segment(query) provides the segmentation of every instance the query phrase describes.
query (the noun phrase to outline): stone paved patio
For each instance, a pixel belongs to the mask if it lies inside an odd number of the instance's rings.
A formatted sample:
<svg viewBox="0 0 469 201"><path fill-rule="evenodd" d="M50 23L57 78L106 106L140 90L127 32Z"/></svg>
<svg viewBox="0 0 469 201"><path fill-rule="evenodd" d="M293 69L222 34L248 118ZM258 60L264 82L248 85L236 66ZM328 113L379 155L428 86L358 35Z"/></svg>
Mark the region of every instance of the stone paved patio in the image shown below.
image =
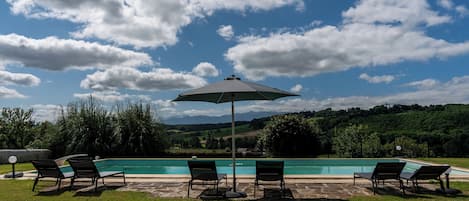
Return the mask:
<svg viewBox="0 0 469 201"><path fill-rule="evenodd" d="M353 196L357 196L361 195L366 196L373 195L370 183L362 183L355 185L348 183L302 183L294 184L290 183L286 185L287 190L282 194L277 186L274 185L262 186L256 192L256 197L254 197L254 183L240 183L237 190L246 192L248 197L244 199L260 199L269 200L277 198L292 199L314 199L337 200L345 200ZM166 197L183 198L187 197L187 183L171 183L153 182L149 183L145 182L141 183L133 182L125 186L118 189L120 191L132 191L147 192L157 197ZM398 184L392 183L386 183L384 186L380 185L377 194L391 194L400 195L401 193L398 188ZM194 190L190 190L190 198L203 198L205 194L214 193L206 188L214 188L211 186L198 186L194 186ZM437 187L436 185L426 185L429 189L433 189ZM226 189L223 183L220 188L222 191ZM212 198L220 198L222 197L212 196Z"/></svg>

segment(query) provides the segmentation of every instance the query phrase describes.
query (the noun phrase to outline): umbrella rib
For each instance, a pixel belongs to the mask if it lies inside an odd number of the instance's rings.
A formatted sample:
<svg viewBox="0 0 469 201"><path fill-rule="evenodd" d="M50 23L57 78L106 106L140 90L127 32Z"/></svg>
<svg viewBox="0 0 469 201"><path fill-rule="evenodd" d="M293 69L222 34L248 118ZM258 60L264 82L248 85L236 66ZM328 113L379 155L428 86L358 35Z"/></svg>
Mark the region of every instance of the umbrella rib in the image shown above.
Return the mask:
<svg viewBox="0 0 469 201"><path fill-rule="evenodd" d="M260 95L266 99L267 100L274 100L271 98L269 98L261 93L262 92L257 91L256 93Z"/></svg>
<svg viewBox="0 0 469 201"><path fill-rule="evenodd" d="M217 103L220 103L221 100L224 94L224 93L223 91L217 100L216 104Z"/></svg>

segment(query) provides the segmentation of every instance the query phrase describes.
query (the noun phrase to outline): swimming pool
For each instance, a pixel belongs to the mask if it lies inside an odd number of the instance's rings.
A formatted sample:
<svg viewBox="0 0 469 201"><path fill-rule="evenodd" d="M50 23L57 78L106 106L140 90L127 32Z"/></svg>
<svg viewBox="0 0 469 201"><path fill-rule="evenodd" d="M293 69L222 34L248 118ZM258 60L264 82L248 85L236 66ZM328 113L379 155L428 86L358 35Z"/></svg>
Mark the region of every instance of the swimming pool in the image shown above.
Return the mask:
<svg viewBox="0 0 469 201"><path fill-rule="evenodd" d="M280 159L285 161L285 175L350 175L356 172L372 172L377 162L399 162L399 159ZM192 160L190 159L107 159L96 161L96 165L100 171L119 171L124 170L126 174L190 174L187 165L187 160ZM255 159L249 160L237 160L236 173L240 175L255 175ZM215 159L218 173L223 173L232 174L232 163L231 159ZM406 165L404 171L413 172L422 165L420 164L406 161ZM469 172L453 170L451 174L460 175L469 175ZM61 169L65 172L72 171L70 167L65 167ZM196 159L199 160L206 160L204 159ZM274 160L281 160L279 159L271 159Z"/></svg>

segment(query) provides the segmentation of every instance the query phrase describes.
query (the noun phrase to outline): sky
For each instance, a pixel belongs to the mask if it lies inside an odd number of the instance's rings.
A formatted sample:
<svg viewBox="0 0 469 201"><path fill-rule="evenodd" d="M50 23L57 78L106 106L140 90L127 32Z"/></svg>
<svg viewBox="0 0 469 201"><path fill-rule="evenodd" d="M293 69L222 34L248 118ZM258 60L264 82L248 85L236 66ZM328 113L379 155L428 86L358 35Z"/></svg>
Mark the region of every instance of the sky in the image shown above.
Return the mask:
<svg viewBox="0 0 469 201"><path fill-rule="evenodd" d="M339 109L354 107L368 108L384 104L425 104L469 103L469 0L360 0L356 1L328 0L305 1L299 0L161 0L155 1L133 0L93 0L71 1L41 0L8 0L0 2L0 107L34 108L34 119L54 121L61 107L92 96L108 107L126 101L143 101L154 105L160 118L203 115L214 116L229 114L231 110L227 104L188 102L171 102L181 92L219 81L233 74L243 79L300 94L302 96L270 101L249 101L236 103L236 112L295 112L308 110Z"/></svg>

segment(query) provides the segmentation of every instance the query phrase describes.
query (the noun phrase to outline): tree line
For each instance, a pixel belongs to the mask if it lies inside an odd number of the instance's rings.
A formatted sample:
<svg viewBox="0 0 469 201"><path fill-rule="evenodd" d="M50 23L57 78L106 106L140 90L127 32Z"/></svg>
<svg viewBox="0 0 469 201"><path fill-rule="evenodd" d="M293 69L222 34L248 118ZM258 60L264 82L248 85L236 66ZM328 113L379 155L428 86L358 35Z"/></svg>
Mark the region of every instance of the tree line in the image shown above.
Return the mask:
<svg viewBox="0 0 469 201"><path fill-rule="evenodd" d="M256 137L237 138L237 147L255 148L272 156L299 156L312 157L322 154L333 154L340 157L382 157L403 156L407 157L438 156L469 156L469 105L421 105L381 105L369 109L351 108L344 110L324 109L326 110L296 113L252 120L249 124L252 129L261 129L261 134ZM155 111L150 104L136 103L117 104L109 108L90 97L89 99L73 102L63 107L56 122L35 122L32 117L33 111L19 108L2 108L0 118L0 148L46 148L51 150L55 156L79 153L104 156L142 156L146 157L163 155L170 146L177 145L182 148L231 149L231 138L191 135L183 139L171 139L168 128L157 120ZM220 129L224 126L202 125L194 128Z"/></svg>
<svg viewBox="0 0 469 201"><path fill-rule="evenodd" d="M50 149L55 157L65 155L79 153L86 153L92 156L98 155L103 156L156 156L161 154L167 149L169 145L163 125L157 121L155 113L150 104L139 103L117 104L110 109L106 108L91 97L87 100L79 101L71 103L62 109L56 123L47 122L35 122L32 118L32 109L26 110L19 108L3 108L0 118L0 148L18 149L25 148L43 148Z"/></svg>

